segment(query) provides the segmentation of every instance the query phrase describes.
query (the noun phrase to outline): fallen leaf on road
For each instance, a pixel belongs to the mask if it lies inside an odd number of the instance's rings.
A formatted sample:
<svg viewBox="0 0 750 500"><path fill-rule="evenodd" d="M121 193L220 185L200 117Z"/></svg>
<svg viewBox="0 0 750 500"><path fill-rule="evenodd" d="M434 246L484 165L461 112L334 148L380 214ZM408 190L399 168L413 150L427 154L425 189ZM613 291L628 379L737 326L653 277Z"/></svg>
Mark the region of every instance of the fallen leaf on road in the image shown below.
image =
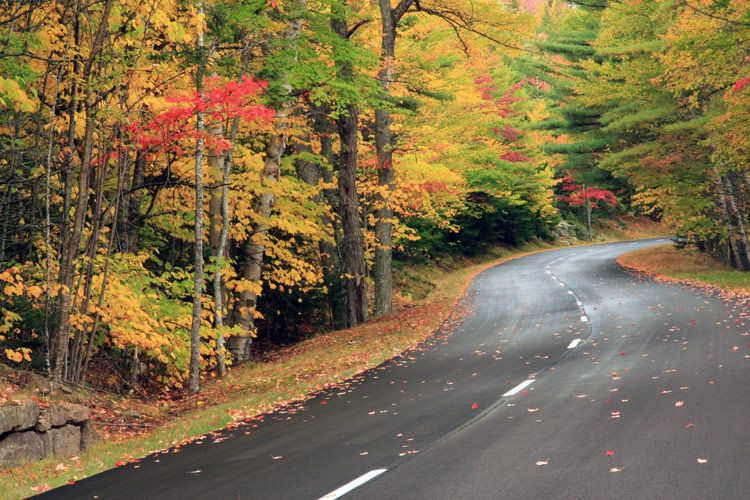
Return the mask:
<svg viewBox="0 0 750 500"><path fill-rule="evenodd" d="M539 408L530 408L526 410L529 412L535 412L539 410Z"/></svg>
<svg viewBox="0 0 750 500"><path fill-rule="evenodd" d="M612 450L608 450L606 453L607 456L611 456L615 454L614 453Z"/></svg>
<svg viewBox="0 0 750 500"><path fill-rule="evenodd" d="M701 464L707 463L709 459L697 458L697 462Z"/></svg>
<svg viewBox="0 0 750 500"><path fill-rule="evenodd" d="M283 458L283 456L275 456L271 455L271 458L275 460L277 460Z"/></svg>
<svg viewBox="0 0 750 500"><path fill-rule="evenodd" d="M624 468L625 467L619 468L618 468L614 467L616 468L612 468L611 467L610 472L619 472L623 470Z"/></svg>
<svg viewBox="0 0 750 500"><path fill-rule="evenodd" d="M473 409L478 409L478 405L477 403L473 403L472 408Z"/></svg>
<svg viewBox="0 0 750 500"><path fill-rule="evenodd" d="M197 470L189 471L186 473L191 474L197 474L202 472L203 471L199 469Z"/></svg>
<svg viewBox="0 0 750 500"><path fill-rule="evenodd" d="M538 466L547 465L549 464L549 458L547 459L542 461L542 460L536 462L537 467Z"/></svg>
<svg viewBox="0 0 750 500"><path fill-rule="evenodd" d="M677 401L676 403L675 401L675 406L678 407L680 407L684 405L684 401Z"/></svg>

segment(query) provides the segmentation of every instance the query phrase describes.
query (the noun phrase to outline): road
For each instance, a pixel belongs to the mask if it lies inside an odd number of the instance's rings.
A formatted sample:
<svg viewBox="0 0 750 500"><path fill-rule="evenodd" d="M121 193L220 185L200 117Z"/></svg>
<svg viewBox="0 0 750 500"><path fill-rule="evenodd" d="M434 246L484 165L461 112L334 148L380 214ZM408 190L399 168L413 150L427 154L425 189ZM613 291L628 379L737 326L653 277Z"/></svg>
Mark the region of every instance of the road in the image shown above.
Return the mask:
<svg viewBox="0 0 750 500"><path fill-rule="evenodd" d="M317 499L322 498L379 499L747 499L750 483L750 328L745 301L674 283L661 283L626 272L613 260L622 253L666 241L648 240L563 249L517 258L478 274L453 318L421 346L301 404L167 452L157 454L38 496L44 499Z"/></svg>

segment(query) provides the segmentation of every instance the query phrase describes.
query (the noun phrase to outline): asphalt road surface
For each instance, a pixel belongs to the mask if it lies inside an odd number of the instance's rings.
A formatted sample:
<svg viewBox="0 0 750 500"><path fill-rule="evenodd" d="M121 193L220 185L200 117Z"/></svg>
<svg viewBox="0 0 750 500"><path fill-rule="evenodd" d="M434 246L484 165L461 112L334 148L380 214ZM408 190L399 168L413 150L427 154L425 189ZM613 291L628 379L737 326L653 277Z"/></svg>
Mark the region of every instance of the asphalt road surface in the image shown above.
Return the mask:
<svg viewBox="0 0 750 500"><path fill-rule="evenodd" d="M483 272L475 280L450 321L420 347L298 405L163 453L156 454L39 496L46 499L335 499L701 499L750 499L750 320L745 300L679 284L662 283L624 271L613 259L624 252L669 241L649 240L555 250L512 260Z"/></svg>

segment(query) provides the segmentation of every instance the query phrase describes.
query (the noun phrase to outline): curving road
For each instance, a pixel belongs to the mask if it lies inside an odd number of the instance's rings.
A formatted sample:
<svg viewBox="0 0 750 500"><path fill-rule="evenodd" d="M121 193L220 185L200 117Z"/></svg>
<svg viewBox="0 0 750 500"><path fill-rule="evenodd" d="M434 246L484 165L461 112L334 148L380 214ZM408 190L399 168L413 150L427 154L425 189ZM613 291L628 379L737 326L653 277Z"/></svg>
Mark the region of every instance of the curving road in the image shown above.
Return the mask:
<svg viewBox="0 0 750 500"><path fill-rule="evenodd" d="M148 457L39 496L46 499L317 499L321 498L374 499L747 499L750 483L750 324L744 299L729 299L684 285L660 283L624 272L613 260L622 253L668 240L648 240L555 250L512 260L479 274L451 320L423 345L295 408L289 408L170 451Z"/></svg>

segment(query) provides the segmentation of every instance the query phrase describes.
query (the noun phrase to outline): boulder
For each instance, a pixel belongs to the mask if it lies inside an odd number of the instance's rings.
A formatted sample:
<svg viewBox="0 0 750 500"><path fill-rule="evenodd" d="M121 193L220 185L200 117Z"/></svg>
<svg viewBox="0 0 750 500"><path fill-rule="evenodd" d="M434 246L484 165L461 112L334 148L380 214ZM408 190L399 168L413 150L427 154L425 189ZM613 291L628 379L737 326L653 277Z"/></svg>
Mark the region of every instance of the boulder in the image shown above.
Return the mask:
<svg viewBox="0 0 750 500"><path fill-rule="evenodd" d="M44 417L40 417L40 418L35 427L35 430L40 433L46 432L47 431L51 429L52 427L49 423Z"/></svg>
<svg viewBox="0 0 750 500"><path fill-rule="evenodd" d="M36 424L39 417L39 408L36 402L32 400L27 400L22 403L14 407L16 411L16 426L14 427L14 431L24 431L33 428Z"/></svg>
<svg viewBox="0 0 750 500"><path fill-rule="evenodd" d="M32 431L26 432L18 432L7 435L4 439L0 440L0 464L25 460L41 460L45 455L45 451L42 439L36 432Z"/></svg>
<svg viewBox="0 0 750 500"><path fill-rule="evenodd" d="M81 442L81 431L80 427L73 425L65 425L65 426L51 429L46 433L48 441L45 445L47 451L58 457L70 457L79 454Z"/></svg>
<svg viewBox="0 0 750 500"><path fill-rule="evenodd" d="M100 438L92 422L88 419L81 427L81 449L85 450L96 444L100 442Z"/></svg>
<svg viewBox="0 0 750 500"><path fill-rule="evenodd" d="M28 400L18 405L0 407L0 435L8 432L12 430L21 431L29 429L35 425L39 415L39 408L35 401Z"/></svg>
<svg viewBox="0 0 750 500"><path fill-rule="evenodd" d="M52 427L59 427L65 425L68 421L68 412L63 406L59 405L55 405L45 409L41 413L40 420L44 420Z"/></svg>
<svg viewBox="0 0 750 500"><path fill-rule="evenodd" d="M90 409L81 405L73 404L65 404L63 406L67 413L67 423L74 424L81 424L86 421L90 418Z"/></svg>
<svg viewBox="0 0 750 500"><path fill-rule="evenodd" d="M16 426L16 413L14 407L0 407L0 435L1 435L10 431Z"/></svg>

